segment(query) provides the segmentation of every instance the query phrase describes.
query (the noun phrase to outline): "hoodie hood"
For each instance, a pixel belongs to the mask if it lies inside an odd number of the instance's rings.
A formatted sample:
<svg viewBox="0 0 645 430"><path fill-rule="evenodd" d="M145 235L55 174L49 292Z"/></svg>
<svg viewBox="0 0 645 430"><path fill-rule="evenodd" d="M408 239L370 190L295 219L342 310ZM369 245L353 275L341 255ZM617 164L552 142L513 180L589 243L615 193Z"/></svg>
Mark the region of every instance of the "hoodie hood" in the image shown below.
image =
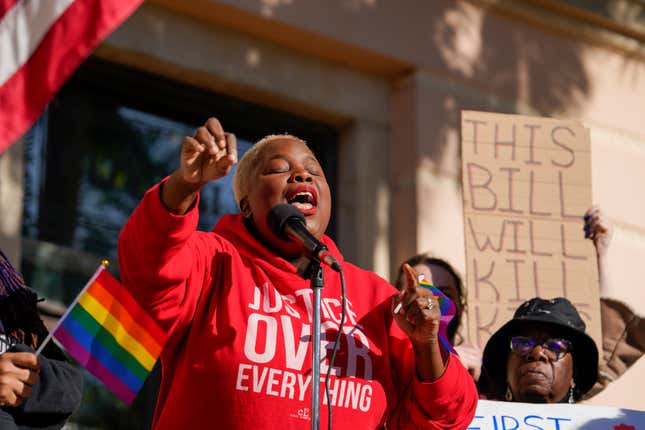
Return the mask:
<svg viewBox="0 0 645 430"><path fill-rule="evenodd" d="M269 248L253 236L245 224L244 219L240 214L223 215L212 231L227 240L236 248L242 258L263 269L265 273L269 274L272 279L277 276L288 278L284 280L293 282L294 277L302 280L297 271L297 268L289 261L279 256L276 252ZM341 264L343 263L343 258L334 241L325 234L320 241L327 247L330 254ZM325 273L331 269L323 265Z"/></svg>

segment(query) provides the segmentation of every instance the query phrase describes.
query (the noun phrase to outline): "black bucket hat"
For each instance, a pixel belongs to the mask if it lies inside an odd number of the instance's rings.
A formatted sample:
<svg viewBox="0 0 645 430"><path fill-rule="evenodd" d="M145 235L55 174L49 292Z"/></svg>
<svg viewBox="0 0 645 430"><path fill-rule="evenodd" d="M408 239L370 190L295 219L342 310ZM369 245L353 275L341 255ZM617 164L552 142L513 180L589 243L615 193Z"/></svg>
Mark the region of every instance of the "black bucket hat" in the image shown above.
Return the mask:
<svg viewBox="0 0 645 430"><path fill-rule="evenodd" d="M580 396L587 392L595 383L597 378L599 353L595 343L591 337L585 333L586 326L575 307L565 298L557 298L549 300L538 298L533 298L519 306L512 319L502 326L488 341L484 349L482 365L484 370L487 374L498 387L506 387L506 366L510 349L510 339L521 329L536 323L545 324L551 326L560 332L562 337L570 341L573 346L573 356L574 378L576 389Z"/></svg>

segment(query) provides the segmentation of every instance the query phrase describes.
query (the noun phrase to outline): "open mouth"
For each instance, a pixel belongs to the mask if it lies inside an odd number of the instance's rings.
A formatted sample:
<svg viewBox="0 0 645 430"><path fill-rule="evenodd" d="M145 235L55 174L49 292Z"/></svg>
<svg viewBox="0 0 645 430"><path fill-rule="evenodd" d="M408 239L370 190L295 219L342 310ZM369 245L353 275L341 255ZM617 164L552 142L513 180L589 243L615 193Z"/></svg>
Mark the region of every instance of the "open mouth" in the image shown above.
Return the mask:
<svg viewBox="0 0 645 430"><path fill-rule="evenodd" d="M290 192L287 196L287 202L295 207L306 215L313 213L317 206L317 192L313 187L307 186L300 186Z"/></svg>

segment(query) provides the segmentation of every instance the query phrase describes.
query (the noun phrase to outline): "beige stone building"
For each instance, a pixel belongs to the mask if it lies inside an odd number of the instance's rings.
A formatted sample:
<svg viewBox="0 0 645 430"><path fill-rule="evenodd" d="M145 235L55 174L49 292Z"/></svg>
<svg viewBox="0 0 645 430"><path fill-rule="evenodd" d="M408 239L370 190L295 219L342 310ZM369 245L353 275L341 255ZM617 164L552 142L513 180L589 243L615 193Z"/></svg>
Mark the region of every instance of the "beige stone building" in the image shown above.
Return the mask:
<svg viewBox="0 0 645 430"><path fill-rule="evenodd" d="M94 64L73 81L90 93L109 86L111 93L126 92L133 107L155 105L155 89L143 89L149 81L163 80L165 90L188 88L198 96L180 100L161 116L195 125L199 112L219 116L218 106L225 102L241 134L250 140L258 131L244 129L275 115L323 130L319 143L331 161L335 197L334 234L347 259L391 279L400 261L417 252L431 250L465 271L460 155L460 113L462 109L524 114L578 120L591 129L593 198L616 228L610 253L610 295L626 301L640 314L645 314L645 200L642 189L645 184L645 6L638 0L577 1L539 0L402 1L368 0L148 0L96 50L90 62ZM0 157L0 245L25 268L45 266L50 271L63 267L80 277L93 269L97 254L87 242L68 242L27 232L34 225L43 225L44 200L32 196L38 183L45 194L49 175L25 175L34 163L33 134L29 143L24 139ZM41 215L29 225L34 209L23 205L23 195L40 202ZM613 397L604 403L645 407L642 400ZM111 66L126 88L112 89ZM41 165L57 166L50 150ZM69 96L72 102L85 107L83 99ZM34 268L33 283L41 279ZM80 223L89 221L67 214Z"/></svg>

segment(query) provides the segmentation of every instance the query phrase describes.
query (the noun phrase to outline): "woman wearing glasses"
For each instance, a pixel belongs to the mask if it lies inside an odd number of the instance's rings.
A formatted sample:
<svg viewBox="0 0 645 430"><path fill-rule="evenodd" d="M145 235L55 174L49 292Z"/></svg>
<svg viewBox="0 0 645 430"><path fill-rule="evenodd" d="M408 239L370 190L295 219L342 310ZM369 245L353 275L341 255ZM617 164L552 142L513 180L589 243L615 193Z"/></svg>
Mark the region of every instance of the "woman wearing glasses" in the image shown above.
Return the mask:
<svg viewBox="0 0 645 430"><path fill-rule="evenodd" d="M593 386L597 378L598 358L598 351L592 338L585 333L585 325L575 307L565 297L548 300L533 298L521 305L516 311L513 318L503 326L489 339L484 350L482 383L479 392L488 399L536 403L575 403Z"/></svg>

